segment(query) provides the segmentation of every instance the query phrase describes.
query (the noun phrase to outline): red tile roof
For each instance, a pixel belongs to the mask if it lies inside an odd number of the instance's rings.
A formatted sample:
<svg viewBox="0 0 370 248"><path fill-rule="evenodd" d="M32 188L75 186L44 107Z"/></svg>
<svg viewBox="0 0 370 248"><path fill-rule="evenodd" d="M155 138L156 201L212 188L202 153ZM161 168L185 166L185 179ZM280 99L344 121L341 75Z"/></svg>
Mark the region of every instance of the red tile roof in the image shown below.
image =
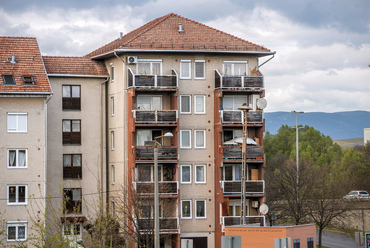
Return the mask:
<svg viewBox="0 0 370 248"><path fill-rule="evenodd" d="M18 93L50 93L51 89L39 49L36 38L26 37L0 37L0 93L3 92L9 93L13 92ZM4 85L4 81L2 75L13 75L16 85ZM36 85L24 85L22 75L32 75ZM14 53L16 63L11 63L12 57Z"/></svg>
<svg viewBox="0 0 370 248"><path fill-rule="evenodd" d="M96 61L92 61L92 60L86 57L74 57L52 56L43 56L45 67L48 74L57 74L80 75L108 75L107 70L103 62Z"/></svg>
<svg viewBox="0 0 370 248"><path fill-rule="evenodd" d="M92 57L111 52L117 49L134 49L177 50L193 50L218 51L271 52L271 51L263 47L223 32L200 23L183 17L173 13L156 19L123 36L122 39L119 38L96 50L85 56ZM179 32L179 25L181 22L184 32Z"/></svg>

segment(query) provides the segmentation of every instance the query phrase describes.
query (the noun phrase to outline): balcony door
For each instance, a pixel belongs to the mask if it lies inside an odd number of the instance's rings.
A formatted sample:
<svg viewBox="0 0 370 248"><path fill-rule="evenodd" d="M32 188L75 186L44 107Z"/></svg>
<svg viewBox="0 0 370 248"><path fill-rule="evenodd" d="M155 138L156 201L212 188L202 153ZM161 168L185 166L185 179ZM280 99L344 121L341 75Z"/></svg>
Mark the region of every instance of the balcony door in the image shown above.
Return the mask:
<svg viewBox="0 0 370 248"><path fill-rule="evenodd" d="M224 130L223 133L223 142L226 142L231 140L235 138L242 138L243 132L243 130L241 129L235 129L233 130Z"/></svg>
<svg viewBox="0 0 370 248"><path fill-rule="evenodd" d="M140 75L161 75L162 69L162 60L155 60L139 59L137 65L137 74Z"/></svg>
<svg viewBox="0 0 370 248"><path fill-rule="evenodd" d="M152 146L155 143L148 141L153 141L155 137L161 136L162 134L162 130L150 130L145 129L141 130L138 130L137 133L137 146L145 146L149 144ZM162 145L162 138L156 140L160 145Z"/></svg>
<svg viewBox="0 0 370 248"><path fill-rule="evenodd" d="M224 61L223 64L223 76L246 76L247 74L247 61Z"/></svg>
<svg viewBox="0 0 370 248"><path fill-rule="evenodd" d="M138 165L137 168L136 173L136 177L138 182L154 182L154 166L149 164L144 164L146 165ZM158 167L158 181L162 182L163 180L163 165L159 164Z"/></svg>
<svg viewBox="0 0 370 248"><path fill-rule="evenodd" d="M162 110L162 96L141 95L140 95L138 95L137 98L137 108L141 110Z"/></svg>
<svg viewBox="0 0 370 248"><path fill-rule="evenodd" d="M224 164L223 168L223 172L224 178L223 176L224 181L241 181L242 175L241 164L234 164L228 165L230 164Z"/></svg>
<svg viewBox="0 0 370 248"><path fill-rule="evenodd" d="M227 96L223 97L223 109L226 110L238 110L238 108L242 106L245 102L248 106L249 105L248 96L246 95L242 95L244 96Z"/></svg>
<svg viewBox="0 0 370 248"><path fill-rule="evenodd" d="M239 199L235 200L230 200L229 203L229 216L241 217L241 200ZM249 216L249 199L246 199L245 203L246 207L245 205L247 211L246 212L246 216Z"/></svg>

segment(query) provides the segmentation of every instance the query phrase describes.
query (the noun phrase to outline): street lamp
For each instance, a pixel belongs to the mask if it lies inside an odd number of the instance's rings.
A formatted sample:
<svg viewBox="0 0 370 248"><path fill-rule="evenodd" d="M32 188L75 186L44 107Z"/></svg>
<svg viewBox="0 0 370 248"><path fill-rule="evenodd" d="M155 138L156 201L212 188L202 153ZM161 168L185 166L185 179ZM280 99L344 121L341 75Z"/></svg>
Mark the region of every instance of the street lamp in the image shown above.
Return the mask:
<svg viewBox="0 0 370 248"><path fill-rule="evenodd" d="M163 137L167 137L170 138L174 135L170 132L168 132L163 135L154 138L154 189L154 246L155 248L159 248L160 246L159 225L159 195L158 176L158 156L157 139L159 139Z"/></svg>
<svg viewBox="0 0 370 248"><path fill-rule="evenodd" d="M302 114L305 112L301 111L291 111L292 114L296 114L296 158L297 176L297 201L299 201L299 151L298 134L298 121L297 123L298 118L298 114Z"/></svg>
<svg viewBox="0 0 370 248"><path fill-rule="evenodd" d="M241 219L240 224L245 225L245 206L246 186L246 162L247 136L248 135L247 130L247 112L252 109L246 103L242 103L244 104L240 107L238 109L243 111L243 125L242 146L242 172L241 193Z"/></svg>

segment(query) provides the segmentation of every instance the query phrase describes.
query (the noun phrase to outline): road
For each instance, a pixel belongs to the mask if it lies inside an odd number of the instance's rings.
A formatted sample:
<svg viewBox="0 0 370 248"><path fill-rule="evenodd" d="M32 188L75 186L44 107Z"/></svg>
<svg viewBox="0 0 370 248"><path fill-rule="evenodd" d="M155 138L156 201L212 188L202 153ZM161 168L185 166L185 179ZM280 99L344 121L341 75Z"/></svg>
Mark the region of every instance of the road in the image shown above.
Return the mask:
<svg viewBox="0 0 370 248"><path fill-rule="evenodd" d="M354 235L352 234L346 234L346 233L323 230L322 241L322 245L327 247L334 248L359 248L357 247L355 242ZM317 244L318 242L318 230L317 232Z"/></svg>

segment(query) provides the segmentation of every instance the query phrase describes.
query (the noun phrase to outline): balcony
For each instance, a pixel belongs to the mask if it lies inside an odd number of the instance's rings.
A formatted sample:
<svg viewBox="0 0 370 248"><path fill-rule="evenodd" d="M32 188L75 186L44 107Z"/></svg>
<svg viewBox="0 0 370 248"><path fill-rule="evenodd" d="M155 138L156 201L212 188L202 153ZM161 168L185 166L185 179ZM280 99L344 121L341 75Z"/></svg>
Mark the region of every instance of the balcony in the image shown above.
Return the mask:
<svg viewBox="0 0 370 248"><path fill-rule="evenodd" d="M219 89L219 88L223 89L236 90L259 90L264 88L264 86L263 75L259 76L223 76L217 71L219 70L215 70L215 89Z"/></svg>
<svg viewBox="0 0 370 248"><path fill-rule="evenodd" d="M176 110L132 110L133 116L134 120L135 118L135 123L140 124L175 124L177 123L178 115L178 111Z"/></svg>
<svg viewBox="0 0 370 248"><path fill-rule="evenodd" d="M179 233L179 218L177 217L163 217L159 219L159 228L161 233ZM139 218L135 220L136 224L136 226L139 230L141 232L154 232L154 219L148 218Z"/></svg>
<svg viewBox="0 0 370 248"><path fill-rule="evenodd" d="M158 183L159 194L161 195L170 196L177 196L179 187L178 181L164 181ZM137 195L144 196L149 196L154 194L154 182L133 182L133 186Z"/></svg>
<svg viewBox="0 0 370 248"><path fill-rule="evenodd" d="M223 227L228 226L240 225L241 217L239 216L223 216L221 219L221 223ZM246 221L244 222L248 225L254 224L258 224L260 226L264 226L265 224L265 216L246 216Z"/></svg>
<svg viewBox="0 0 370 248"><path fill-rule="evenodd" d="M178 76L175 70L172 70L172 75L135 75L131 69L128 69L128 87L131 88L144 88L149 89L147 88L156 89L177 89L178 85Z"/></svg>
<svg viewBox="0 0 370 248"><path fill-rule="evenodd" d="M237 145L229 145L225 146L222 146L223 159L226 160L230 159L233 160L241 160L242 158L242 147ZM258 159L263 160L264 155L263 154L263 146L247 146L246 157L248 159Z"/></svg>
<svg viewBox="0 0 370 248"><path fill-rule="evenodd" d="M154 147L150 146L136 146L135 149L135 156L136 160L154 160ZM159 147L158 148L158 160L177 160L178 155L177 154L177 147L163 146Z"/></svg>
<svg viewBox="0 0 370 248"><path fill-rule="evenodd" d="M223 188L223 191L224 195L240 195L241 193L241 181L221 181L221 188ZM264 194L265 186L265 181L263 180L252 181L248 180L247 182L246 180L246 194L249 195L253 195L255 194L262 195Z"/></svg>
<svg viewBox="0 0 370 248"><path fill-rule="evenodd" d="M220 114L221 122L224 124L243 124L243 111L239 110L220 110ZM261 111L252 111L247 113L247 124L262 124L263 122L263 112Z"/></svg>

